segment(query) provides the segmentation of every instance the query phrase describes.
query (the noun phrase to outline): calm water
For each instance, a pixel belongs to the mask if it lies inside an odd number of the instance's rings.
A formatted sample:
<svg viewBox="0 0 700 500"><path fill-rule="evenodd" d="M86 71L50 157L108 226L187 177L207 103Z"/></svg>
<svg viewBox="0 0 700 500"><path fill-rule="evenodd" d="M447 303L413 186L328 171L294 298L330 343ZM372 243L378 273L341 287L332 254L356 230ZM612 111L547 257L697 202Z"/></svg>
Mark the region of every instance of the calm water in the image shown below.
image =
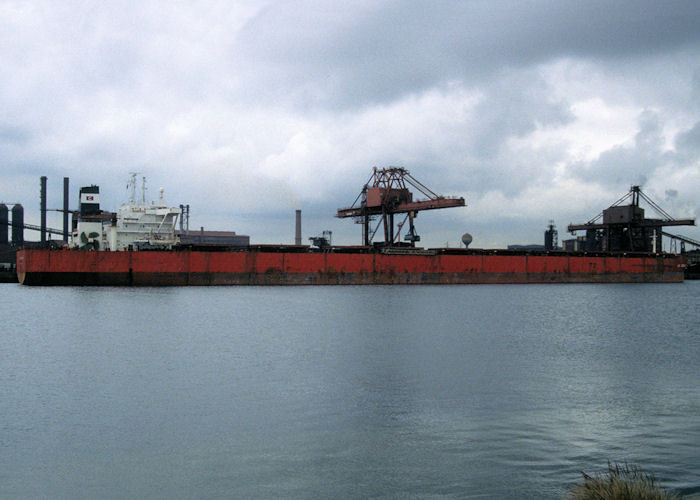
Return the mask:
<svg viewBox="0 0 700 500"><path fill-rule="evenodd" d="M0 346L0 498L58 497L65 498L342 498L563 498L582 471L603 471L608 460L633 462L654 473L663 486L686 495L700 493L700 281L666 285L553 285L364 287L84 288L33 288L1 284L2 328Z"/></svg>

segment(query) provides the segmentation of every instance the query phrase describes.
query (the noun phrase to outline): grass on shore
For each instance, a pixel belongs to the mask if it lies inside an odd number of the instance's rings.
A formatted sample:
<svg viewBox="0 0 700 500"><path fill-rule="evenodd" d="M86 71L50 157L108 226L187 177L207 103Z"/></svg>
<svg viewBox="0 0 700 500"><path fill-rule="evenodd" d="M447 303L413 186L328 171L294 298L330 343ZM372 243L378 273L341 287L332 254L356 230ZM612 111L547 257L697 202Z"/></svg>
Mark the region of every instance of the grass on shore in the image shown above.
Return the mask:
<svg viewBox="0 0 700 500"><path fill-rule="evenodd" d="M655 479L652 474L645 473L635 466L608 463L608 471L590 476L582 472L583 482L577 485L572 493L568 498L572 500L676 500L680 498L664 491L655 483Z"/></svg>

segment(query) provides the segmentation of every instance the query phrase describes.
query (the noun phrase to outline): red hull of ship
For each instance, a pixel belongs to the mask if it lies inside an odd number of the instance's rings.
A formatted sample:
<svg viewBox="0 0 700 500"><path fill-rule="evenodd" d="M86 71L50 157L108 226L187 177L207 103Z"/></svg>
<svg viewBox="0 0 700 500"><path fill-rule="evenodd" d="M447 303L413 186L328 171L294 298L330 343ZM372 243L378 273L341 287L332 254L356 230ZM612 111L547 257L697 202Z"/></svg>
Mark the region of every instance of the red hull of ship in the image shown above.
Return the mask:
<svg viewBox="0 0 700 500"><path fill-rule="evenodd" d="M68 250L39 250L23 249L17 253L17 269L19 282L26 285L103 285L144 286L227 285L304 285L421 284L526 283L625 282L682 282L685 261L682 256L646 254L582 254L558 252L519 252L479 250L437 250L434 255L400 255L348 250L325 252L309 252L255 249L239 251L127 251L111 252Z"/></svg>

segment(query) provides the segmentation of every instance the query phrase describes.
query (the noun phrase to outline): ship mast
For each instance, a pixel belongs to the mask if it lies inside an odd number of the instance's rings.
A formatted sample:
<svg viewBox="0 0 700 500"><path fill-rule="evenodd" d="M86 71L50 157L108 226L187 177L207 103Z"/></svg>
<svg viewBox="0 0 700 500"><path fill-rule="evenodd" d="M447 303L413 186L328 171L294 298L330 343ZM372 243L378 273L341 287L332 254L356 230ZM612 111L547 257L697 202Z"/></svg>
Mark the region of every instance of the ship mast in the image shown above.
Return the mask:
<svg viewBox="0 0 700 500"><path fill-rule="evenodd" d="M129 180L127 185L127 189L129 193L129 203L133 205L137 205L140 203L137 199L136 186L137 182L138 172L131 172ZM146 205L146 193L147 189L146 184L146 177L142 175L141 188L140 205Z"/></svg>

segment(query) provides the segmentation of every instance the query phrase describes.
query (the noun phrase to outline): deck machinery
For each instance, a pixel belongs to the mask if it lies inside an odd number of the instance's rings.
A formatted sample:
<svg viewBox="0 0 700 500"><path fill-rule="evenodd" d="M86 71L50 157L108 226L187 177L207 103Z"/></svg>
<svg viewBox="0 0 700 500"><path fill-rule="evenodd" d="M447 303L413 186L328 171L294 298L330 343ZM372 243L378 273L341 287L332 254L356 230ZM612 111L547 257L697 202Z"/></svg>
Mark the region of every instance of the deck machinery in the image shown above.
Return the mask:
<svg viewBox="0 0 700 500"><path fill-rule="evenodd" d="M568 231L572 233L581 230L586 231L585 251L620 251L662 253L662 235L679 238L662 231L664 226L672 226L695 225L695 219L674 219L660 207L650 198L642 192L639 186L632 186L629 192L608 208L584 224L572 224L568 226ZM640 207L640 198L645 200L662 218L646 218L644 209Z"/></svg>
<svg viewBox="0 0 700 500"><path fill-rule="evenodd" d="M438 195L412 176L405 168L393 167L381 169L374 167L372 175L351 207L338 209L337 218L354 218L355 222L362 225L362 246L390 247L405 246L414 247L420 237L415 231L414 220L419 211L455 207L465 206L465 198L445 197ZM373 242L380 227L383 227L384 242ZM414 200L410 186L427 198L422 200ZM400 236L401 230L407 221L409 225L402 242ZM393 217L398 214L405 214L404 219L396 224ZM372 222L378 219L375 229L371 228Z"/></svg>

